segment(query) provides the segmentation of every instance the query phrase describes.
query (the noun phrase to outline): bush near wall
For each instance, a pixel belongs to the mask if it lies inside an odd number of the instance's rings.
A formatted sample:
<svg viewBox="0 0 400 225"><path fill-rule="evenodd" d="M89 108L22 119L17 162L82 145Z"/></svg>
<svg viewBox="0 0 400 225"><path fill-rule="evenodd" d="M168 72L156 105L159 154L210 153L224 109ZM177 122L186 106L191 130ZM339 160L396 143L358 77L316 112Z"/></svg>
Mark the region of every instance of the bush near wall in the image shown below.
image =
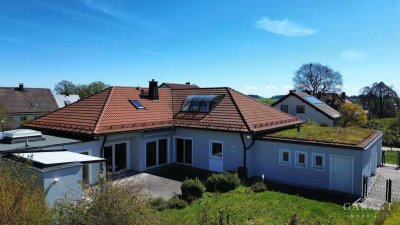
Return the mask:
<svg viewBox="0 0 400 225"><path fill-rule="evenodd" d="M49 209L46 207L44 193L42 187L37 185L36 178L33 174L33 172L27 164L18 163L5 160L0 160L0 224L36 224L40 225L51 224L51 217Z"/></svg>
<svg viewBox="0 0 400 225"><path fill-rule="evenodd" d="M224 173L216 174L212 174L211 176L207 178L206 183L206 187L207 191L214 192L218 192L222 193L227 192L233 190L239 186L240 185L240 181L239 177L237 173L230 173L226 172Z"/></svg>
<svg viewBox="0 0 400 225"><path fill-rule="evenodd" d="M197 178L195 179L185 179L182 184L181 187L182 198L185 200L190 202L201 197L205 191L205 188L202 182Z"/></svg>

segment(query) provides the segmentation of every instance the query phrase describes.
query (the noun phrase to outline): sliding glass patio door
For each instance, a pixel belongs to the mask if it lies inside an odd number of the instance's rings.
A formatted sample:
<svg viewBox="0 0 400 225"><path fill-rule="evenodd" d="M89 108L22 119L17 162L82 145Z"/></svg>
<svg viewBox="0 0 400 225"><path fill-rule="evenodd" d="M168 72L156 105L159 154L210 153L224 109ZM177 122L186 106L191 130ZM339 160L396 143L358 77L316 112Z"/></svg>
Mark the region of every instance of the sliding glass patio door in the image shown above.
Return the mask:
<svg viewBox="0 0 400 225"><path fill-rule="evenodd" d="M104 149L104 157L106 160L107 171L113 173L114 173L127 170L127 144L125 143L118 143L113 145L105 146Z"/></svg>
<svg viewBox="0 0 400 225"><path fill-rule="evenodd" d="M177 138L175 140L175 144L176 150L175 148L176 156L176 162L179 163L192 165L192 141L191 139Z"/></svg>
<svg viewBox="0 0 400 225"><path fill-rule="evenodd" d="M150 168L156 166L162 165L167 163L168 161L168 139L164 138L162 139L154 140L146 142L146 168Z"/></svg>

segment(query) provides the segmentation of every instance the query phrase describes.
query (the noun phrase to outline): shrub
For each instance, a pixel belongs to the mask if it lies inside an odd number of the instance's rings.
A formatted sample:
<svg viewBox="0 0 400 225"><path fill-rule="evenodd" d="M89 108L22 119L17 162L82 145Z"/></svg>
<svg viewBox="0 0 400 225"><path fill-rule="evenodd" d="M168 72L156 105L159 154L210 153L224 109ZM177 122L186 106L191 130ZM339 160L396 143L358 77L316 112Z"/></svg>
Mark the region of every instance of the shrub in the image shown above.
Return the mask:
<svg viewBox="0 0 400 225"><path fill-rule="evenodd" d="M41 186L37 185L36 177L29 165L21 163L13 162L6 160L0 160L0 224L51 224L51 217L49 209L46 207L43 189Z"/></svg>
<svg viewBox="0 0 400 225"><path fill-rule="evenodd" d="M162 211L168 208L168 206L167 201L160 197L156 197L158 198L153 198L149 199L148 203L149 205L149 206L158 211Z"/></svg>
<svg viewBox="0 0 400 225"><path fill-rule="evenodd" d="M258 182L254 184L251 187L251 188L253 191L253 192L257 193L266 191L267 187L266 189L266 185L262 182Z"/></svg>
<svg viewBox="0 0 400 225"><path fill-rule="evenodd" d="M227 192L236 188L240 185L240 180L237 173L228 173L224 172L226 173L217 174L213 174L209 177L207 178L206 183L206 189L211 192L220 192L222 193Z"/></svg>
<svg viewBox="0 0 400 225"><path fill-rule="evenodd" d="M200 180L196 178L197 179L188 179L184 180L181 186L181 188L182 198L187 201L191 200L192 199L196 199L200 198L203 194L205 190L205 188L203 184Z"/></svg>
<svg viewBox="0 0 400 225"><path fill-rule="evenodd" d="M180 196L177 195L175 195L167 201L167 207L170 209L182 209L186 207L187 206L187 202L184 200L178 197Z"/></svg>
<svg viewBox="0 0 400 225"><path fill-rule="evenodd" d="M140 190L136 191L133 187L129 190L119 184L115 184L111 181L108 181L101 177L100 176L98 185L91 187L86 194L85 198L79 201L63 200L57 203L55 207L54 224L57 225L75 225L86 224L90 225L111 224L140 224L147 225L160 223L158 219L150 209L144 197L140 194Z"/></svg>

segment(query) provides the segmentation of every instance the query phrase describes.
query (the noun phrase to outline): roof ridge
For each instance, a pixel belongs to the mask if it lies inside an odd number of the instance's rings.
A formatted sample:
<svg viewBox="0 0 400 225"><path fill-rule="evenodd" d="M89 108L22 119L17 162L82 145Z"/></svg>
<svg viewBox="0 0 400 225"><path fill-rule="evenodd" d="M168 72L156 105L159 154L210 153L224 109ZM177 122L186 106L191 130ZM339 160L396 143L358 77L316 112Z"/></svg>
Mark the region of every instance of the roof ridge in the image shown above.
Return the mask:
<svg viewBox="0 0 400 225"><path fill-rule="evenodd" d="M92 132L92 134L98 133L95 131L97 131L99 124L100 121L103 117L105 109L110 99L110 97L112 94L115 87L112 86L108 88L102 91L104 91L110 89L108 94L107 97L106 101L104 103L99 116L95 124L95 126ZM101 93L100 91L99 93Z"/></svg>
<svg viewBox="0 0 400 225"><path fill-rule="evenodd" d="M229 95L232 100L232 101L240 116L248 131L251 132L253 131L251 130L249 125L244 117L243 112L242 114L241 110L236 102L236 100L233 96L231 92L232 89L228 87L226 89Z"/></svg>

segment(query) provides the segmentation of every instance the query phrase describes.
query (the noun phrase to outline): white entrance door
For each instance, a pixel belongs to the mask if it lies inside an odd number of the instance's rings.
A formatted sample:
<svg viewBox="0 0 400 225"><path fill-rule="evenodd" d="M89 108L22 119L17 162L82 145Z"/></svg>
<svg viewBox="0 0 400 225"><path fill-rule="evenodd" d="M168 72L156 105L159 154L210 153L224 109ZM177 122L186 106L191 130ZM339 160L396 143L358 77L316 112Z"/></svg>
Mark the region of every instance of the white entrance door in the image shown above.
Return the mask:
<svg viewBox="0 0 400 225"><path fill-rule="evenodd" d="M331 156L331 170L330 174L331 178L331 189L336 191L348 193L352 193L353 191L353 159L348 157L335 156Z"/></svg>
<svg viewBox="0 0 400 225"><path fill-rule="evenodd" d="M209 170L212 171L219 172L223 172L223 143L220 141L210 141L210 147L209 166Z"/></svg>

